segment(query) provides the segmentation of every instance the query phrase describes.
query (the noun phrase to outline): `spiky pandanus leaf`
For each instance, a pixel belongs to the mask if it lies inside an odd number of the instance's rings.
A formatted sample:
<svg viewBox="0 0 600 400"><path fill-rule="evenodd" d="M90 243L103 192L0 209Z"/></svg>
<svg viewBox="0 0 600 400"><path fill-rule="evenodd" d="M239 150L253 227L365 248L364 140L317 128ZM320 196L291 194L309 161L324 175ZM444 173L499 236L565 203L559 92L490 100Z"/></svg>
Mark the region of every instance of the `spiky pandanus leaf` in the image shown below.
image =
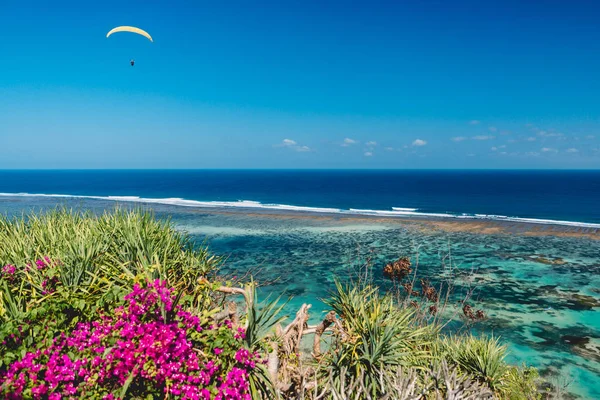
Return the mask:
<svg viewBox="0 0 600 400"><path fill-rule="evenodd" d="M399 308L391 296L380 295L378 288L369 285L351 286L336 282L336 290L326 303L339 315L344 333L337 335L333 350L326 354L323 374L332 372L332 380L338 385L360 376L364 396L377 398L389 391L389 377L393 375L399 366L411 367L415 359L429 359L428 341L430 336L428 327L418 327L414 322L412 310Z"/></svg>
<svg viewBox="0 0 600 400"><path fill-rule="evenodd" d="M473 376L477 379L486 384L494 391L500 391L505 383L505 377L507 370L507 365L504 361L507 350L506 346L500 344L499 338L491 337L478 337L471 335L464 337L452 337L445 340L449 356L458 366L460 370Z"/></svg>

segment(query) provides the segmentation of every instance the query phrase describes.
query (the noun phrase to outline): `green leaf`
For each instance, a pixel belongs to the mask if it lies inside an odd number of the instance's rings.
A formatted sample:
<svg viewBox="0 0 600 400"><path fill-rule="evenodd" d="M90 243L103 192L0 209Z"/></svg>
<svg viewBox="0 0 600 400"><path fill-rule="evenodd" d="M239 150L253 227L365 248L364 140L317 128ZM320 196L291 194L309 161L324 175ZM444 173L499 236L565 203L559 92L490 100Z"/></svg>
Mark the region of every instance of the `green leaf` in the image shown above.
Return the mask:
<svg viewBox="0 0 600 400"><path fill-rule="evenodd" d="M128 389L130 385L134 378L134 371L131 371L127 379L124 384L119 396L120 398L124 399Z"/></svg>

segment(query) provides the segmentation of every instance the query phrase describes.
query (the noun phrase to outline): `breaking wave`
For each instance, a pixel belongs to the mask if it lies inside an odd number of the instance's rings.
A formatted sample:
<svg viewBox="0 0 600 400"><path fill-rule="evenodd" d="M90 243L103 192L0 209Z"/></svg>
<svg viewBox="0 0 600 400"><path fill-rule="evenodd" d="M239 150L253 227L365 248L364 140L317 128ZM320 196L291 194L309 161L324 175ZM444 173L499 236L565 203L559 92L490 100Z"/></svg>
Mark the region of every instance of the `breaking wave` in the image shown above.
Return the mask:
<svg viewBox="0 0 600 400"><path fill-rule="evenodd" d="M201 201L178 198L147 198L135 196L102 196L80 195L52 194L10 193L0 193L0 197L35 197L58 198L86 199L147 204L156 204L185 207L208 208L216 209L229 208L252 210L273 210L278 211L352 215L376 216L381 217L409 217L488 220L553 225L600 229L600 223L592 223L546 219L529 218L482 214L465 214L439 213L421 212L414 208L393 207L389 210L356 209L352 208L348 209L300 206L281 204L271 204L248 200L230 201Z"/></svg>

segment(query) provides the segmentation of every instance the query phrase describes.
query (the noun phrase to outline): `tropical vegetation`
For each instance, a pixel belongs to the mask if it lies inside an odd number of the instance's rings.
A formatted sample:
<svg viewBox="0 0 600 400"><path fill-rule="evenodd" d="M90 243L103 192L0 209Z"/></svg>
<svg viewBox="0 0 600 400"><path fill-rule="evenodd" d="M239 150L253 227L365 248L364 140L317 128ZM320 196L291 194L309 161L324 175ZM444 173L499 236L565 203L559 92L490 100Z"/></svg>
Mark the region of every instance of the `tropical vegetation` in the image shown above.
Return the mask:
<svg viewBox="0 0 600 400"><path fill-rule="evenodd" d="M540 399L538 372L533 368L510 366L505 360L507 350L499 338L444 334L437 318L423 318L423 309L431 316L444 309L430 282L422 281L420 304L412 300L414 278L405 297L395 292L385 293L369 279L339 280L329 299L323 299L331 310L319 325L308 326L310 304L304 304L290 322L284 322L281 298L259 300L255 282L230 282L218 274L222 259L210 254L207 248L195 246L189 237L147 212L117 210L100 215L60 210L12 219L0 216L0 396L11 399L64 399L77 398L126 399L386 399ZM387 275L399 281L409 278L410 263L405 260L388 268Z"/></svg>

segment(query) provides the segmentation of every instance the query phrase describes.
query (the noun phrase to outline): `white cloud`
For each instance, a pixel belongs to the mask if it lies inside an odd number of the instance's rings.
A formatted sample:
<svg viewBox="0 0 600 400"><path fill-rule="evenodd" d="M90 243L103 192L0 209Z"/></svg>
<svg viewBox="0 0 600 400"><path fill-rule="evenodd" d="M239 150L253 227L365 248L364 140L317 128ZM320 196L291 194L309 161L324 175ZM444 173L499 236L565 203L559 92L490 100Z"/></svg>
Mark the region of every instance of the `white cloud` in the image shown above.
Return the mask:
<svg viewBox="0 0 600 400"><path fill-rule="evenodd" d="M469 121L469 124L472 125L476 125L480 124L480 121L478 120L473 120Z"/></svg>
<svg viewBox="0 0 600 400"><path fill-rule="evenodd" d="M467 137L461 136L457 136L459 137L455 137L451 138L452 141L459 142L469 139Z"/></svg>
<svg viewBox="0 0 600 400"><path fill-rule="evenodd" d="M537 152L528 152L524 154L527 154L525 155L532 156L538 156L541 154Z"/></svg>
<svg viewBox="0 0 600 400"><path fill-rule="evenodd" d="M491 126L488 128L490 132L497 132L498 129L496 127L492 126Z"/></svg>
<svg viewBox="0 0 600 400"><path fill-rule="evenodd" d="M514 139L511 139L506 142L508 143L515 143L518 141Z"/></svg>
<svg viewBox="0 0 600 400"><path fill-rule="evenodd" d="M386 147L385 150L388 151L392 151L395 149L392 147Z"/></svg>
<svg viewBox="0 0 600 400"><path fill-rule="evenodd" d="M350 138L345 138L342 145L340 146L344 147L347 147L351 145L357 144L359 142L355 140Z"/></svg>
<svg viewBox="0 0 600 400"><path fill-rule="evenodd" d="M538 132L538 135L544 137L560 137L565 136L561 133L547 132L542 130Z"/></svg>
<svg viewBox="0 0 600 400"><path fill-rule="evenodd" d="M506 145L502 145L497 147L500 149L503 149L507 147Z"/></svg>
<svg viewBox="0 0 600 400"><path fill-rule="evenodd" d="M374 154L371 152L366 152L363 154L367 157L370 157Z"/></svg>
<svg viewBox="0 0 600 400"><path fill-rule="evenodd" d="M593 139L596 137L593 135L588 135L584 137L587 139Z"/></svg>
<svg viewBox="0 0 600 400"><path fill-rule="evenodd" d="M375 141L370 141L366 143L366 146L368 146L372 147L377 146L377 142Z"/></svg>
<svg viewBox="0 0 600 400"><path fill-rule="evenodd" d="M504 151L502 152L501 152L498 154L505 155L508 153Z"/></svg>
<svg viewBox="0 0 600 400"><path fill-rule="evenodd" d="M300 145L295 141L291 139L284 139L280 144L273 146L276 147L283 147L287 148L292 149L299 152L307 152L312 151L309 147L304 145Z"/></svg>
<svg viewBox="0 0 600 400"><path fill-rule="evenodd" d="M527 141L532 142L538 140L534 137L530 137L526 138Z"/></svg>
<svg viewBox="0 0 600 400"><path fill-rule="evenodd" d="M498 147L494 147L496 146L492 147L491 148L492 151L497 151L498 149Z"/></svg>
<svg viewBox="0 0 600 400"><path fill-rule="evenodd" d="M472 153L467 154L468 157L473 157L477 155L473 153Z"/></svg>
<svg viewBox="0 0 600 400"><path fill-rule="evenodd" d="M412 142L413 147L414 146L425 146L427 143L427 141L421 139L417 139Z"/></svg>
<svg viewBox="0 0 600 400"><path fill-rule="evenodd" d="M495 136L487 135L476 135L478 136L473 136L472 139L477 140L490 140L495 138Z"/></svg>
<svg viewBox="0 0 600 400"><path fill-rule="evenodd" d="M568 153L578 153L579 151L578 149L574 148L570 148L565 151Z"/></svg>
<svg viewBox="0 0 600 400"><path fill-rule="evenodd" d="M557 150L553 148L552 148L545 147L541 149L541 152L555 152L556 154Z"/></svg>
<svg viewBox="0 0 600 400"><path fill-rule="evenodd" d="M284 139L282 142L282 146L296 146L297 144L297 142L293 140L289 139Z"/></svg>

